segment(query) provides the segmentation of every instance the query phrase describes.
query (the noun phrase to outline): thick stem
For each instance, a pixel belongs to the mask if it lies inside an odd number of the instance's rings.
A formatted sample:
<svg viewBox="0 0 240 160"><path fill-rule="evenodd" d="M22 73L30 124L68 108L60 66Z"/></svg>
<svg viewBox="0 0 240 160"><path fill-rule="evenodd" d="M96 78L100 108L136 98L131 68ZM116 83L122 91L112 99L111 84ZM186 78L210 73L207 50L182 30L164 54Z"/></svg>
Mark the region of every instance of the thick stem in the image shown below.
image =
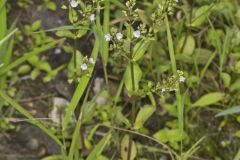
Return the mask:
<svg viewBox="0 0 240 160"><path fill-rule="evenodd" d="M130 98L133 98L132 101L131 115L131 119L132 129L134 124L135 119L136 105L135 99L133 97ZM134 69L134 64L131 60L130 65L131 77L132 85L132 89L134 93L135 91L135 84ZM131 160L132 144L133 135L131 134L130 133L128 147L128 151L127 160ZM133 48L132 41L130 41L130 59L132 59L133 53Z"/></svg>

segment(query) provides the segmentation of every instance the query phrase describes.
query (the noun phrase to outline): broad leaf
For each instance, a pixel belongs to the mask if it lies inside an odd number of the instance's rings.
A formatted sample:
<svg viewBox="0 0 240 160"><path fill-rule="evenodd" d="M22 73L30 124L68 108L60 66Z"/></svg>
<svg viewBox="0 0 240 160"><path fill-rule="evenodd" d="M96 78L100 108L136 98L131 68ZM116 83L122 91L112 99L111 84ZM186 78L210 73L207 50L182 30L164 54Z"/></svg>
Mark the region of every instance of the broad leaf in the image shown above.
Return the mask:
<svg viewBox="0 0 240 160"><path fill-rule="evenodd" d="M144 124L147 120L152 115L156 109L154 106L148 105L146 105L142 107L138 113L137 118L136 116L136 120L134 126L135 129L139 129L143 127Z"/></svg>
<svg viewBox="0 0 240 160"><path fill-rule="evenodd" d="M130 63L127 67L124 77L124 82L126 87L129 92L132 92L133 90L132 78L131 71L132 73L131 69L131 65ZM139 81L140 81L142 77L142 73L141 69L138 64L134 63L133 66L134 77L134 81L135 91L138 90L139 86Z"/></svg>
<svg viewBox="0 0 240 160"><path fill-rule="evenodd" d="M144 39L142 40L135 45L133 51L133 61L137 61L142 58L142 57L149 47L151 41L146 39Z"/></svg>
<svg viewBox="0 0 240 160"><path fill-rule="evenodd" d="M193 104L193 107L204 106L206 106L214 104L219 101L222 100L223 100L225 94L220 92L214 92L206 94L203 96Z"/></svg>
<svg viewBox="0 0 240 160"><path fill-rule="evenodd" d="M128 154L129 138L130 138L129 135L125 135L122 140L121 143L121 156L122 160L127 160L128 158ZM131 155L130 160L134 160L137 154L137 149L135 144L133 140L132 142L131 151Z"/></svg>
<svg viewBox="0 0 240 160"><path fill-rule="evenodd" d="M193 19L191 23L191 26L196 27L200 26L201 25L206 21L208 12L209 11L209 7L210 6L206 5L204 6L203 6L199 8L195 11L194 11L193 15Z"/></svg>

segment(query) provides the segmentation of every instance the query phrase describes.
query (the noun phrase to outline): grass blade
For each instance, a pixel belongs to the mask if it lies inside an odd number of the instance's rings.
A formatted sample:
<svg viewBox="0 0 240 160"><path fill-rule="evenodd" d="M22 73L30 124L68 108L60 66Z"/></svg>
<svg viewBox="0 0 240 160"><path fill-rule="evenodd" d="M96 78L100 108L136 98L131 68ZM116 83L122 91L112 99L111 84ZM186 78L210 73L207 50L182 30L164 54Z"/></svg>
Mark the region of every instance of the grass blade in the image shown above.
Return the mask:
<svg viewBox="0 0 240 160"><path fill-rule="evenodd" d="M78 103L82 95L85 90L90 79L90 76L83 76L80 80L78 85L74 93L70 103L66 111L66 113L63 120L63 126L62 124L63 130L63 131L66 130L68 124L70 120L72 114L77 106ZM99 49L99 40L97 37L96 39L92 53L91 57L93 57L93 59L97 59L97 57ZM90 74L92 74L93 69L92 71L91 69Z"/></svg>
<svg viewBox="0 0 240 160"><path fill-rule="evenodd" d="M230 108L223 111L222 111L216 115L214 116L217 117L229 115L236 114L236 113L240 113L240 106L236 106L231 108Z"/></svg>
<svg viewBox="0 0 240 160"><path fill-rule="evenodd" d="M62 26L49 29L38 31L32 33L50 32L58 31L65 30L74 30L85 29L90 30L90 28L81 26L65 25L67 26Z"/></svg>
<svg viewBox="0 0 240 160"><path fill-rule="evenodd" d="M63 146L60 140L48 129L40 122L33 117L29 112L11 98L5 93L2 91L0 91L0 97L8 103L15 109L25 116L26 117L28 118L30 123L31 123L39 128L55 141L56 143L62 147L63 147Z"/></svg>
<svg viewBox="0 0 240 160"><path fill-rule="evenodd" d="M175 57L173 41L170 29L170 27L167 15L165 15L165 20L167 32L168 45L170 57L172 68L173 73L176 74L177 74L176 60ZM184 105L182 101L182 97L179 90L179 86L177 84L177 91L175 93L177 102L178 114L178 124L180 132L181 137L183 136L184 128L184 121L183 117L184 111ZM182 141L181 143L181 151L182 149Z"/></svg>
<svg viewBox="0 0 240 160"><path fill-rule="evenodd" d="M5 42L17 31L19 30L16 28L12 31L2 39L0 39L0 46Z"/></svg>
<svg viewBox="0 0 240 160"><path fill-rule="evenodd" d="M108 143L111 137L111 132L109 131L100 141L95 147L93 150L89 155L86 160L96 160L97 157L99 157Z"/></svg>
<svg viewBox="0 0 240 160"><path fill-rule="evenodd" d="M0 27L1 25L0 34L0 40L2 40L5 36L7 32L7 13L5 5L5 1L1 0L0 3L1 8L0 13ZM0 64L4 62L4 60L5 54L3 48L5 47L0 45Z"/></svg>

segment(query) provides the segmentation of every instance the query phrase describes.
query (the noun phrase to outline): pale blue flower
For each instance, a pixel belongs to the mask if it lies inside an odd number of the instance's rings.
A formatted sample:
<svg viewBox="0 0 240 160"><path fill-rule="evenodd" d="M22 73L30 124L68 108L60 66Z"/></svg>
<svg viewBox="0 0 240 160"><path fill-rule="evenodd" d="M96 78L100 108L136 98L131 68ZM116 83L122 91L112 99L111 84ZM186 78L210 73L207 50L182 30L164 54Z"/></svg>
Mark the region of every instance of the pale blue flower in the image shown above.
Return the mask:
<svg viewBox="0 0 240 160"><path fill-rule="evenodd" d="M74 8L78 6L78 2L74 0L71 0L70 3L71 7Z"/></svg>
<svg viewBox="0 0 240 160"><path fill-rule="evenodd" d="M88 69L88 67L86 63L84 63L81 65L81 69L84 71Z"/></svg>
<svg viewBox="0 0 240 160"><path fill-rule="evenodd" d="M137 30L133 32L134 37L136 38L140 38L141 34L139 30Z"/></svg>
<svg viewBox="0 0 240 160"><path fill-rule="evenodd" d="M109 42L111 40L111 36L110 33L108 33L104 36L106 41Z"/></svg>
<svg viewBox="0 0 240 160"><path fill-rule="evenodd" d="M117 34L116 32L116 37L118 41L119 39L119 42L122 38L123 36L119 31Z"/></svg>
<svg viewBox="0 0 240 160"><path fill-rule="evenodd" d="M93 57L89 58L89 62L92 64L96 63L95 62L93 58L91 58Z"/></svg>
<svg viewBox="0 0 240 160"><path fill-rule="evenodd" d="M95 14L91 14L90 16L90 20L91 22L95 21L96 17L95 19Z"/></svg>
<svg viewBox="0 0 240 160"><path fill-rule="evenodd" d="M184 82L185 81L185 77L181 76L180 76L179 80L180 82Z"/></svg>

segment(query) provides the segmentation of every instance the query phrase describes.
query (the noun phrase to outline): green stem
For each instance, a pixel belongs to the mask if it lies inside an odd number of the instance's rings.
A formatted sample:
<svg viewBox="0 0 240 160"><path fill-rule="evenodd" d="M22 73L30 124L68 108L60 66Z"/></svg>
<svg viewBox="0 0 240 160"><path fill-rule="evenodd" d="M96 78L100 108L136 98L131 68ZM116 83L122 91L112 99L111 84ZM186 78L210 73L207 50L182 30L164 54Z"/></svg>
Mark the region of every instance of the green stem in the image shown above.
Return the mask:
<svg viewBox="0 0 240 160"><path fill-rule="evenodd" d="M178 114L178 126L180 131L181 143L180 152L182 153L183 148L182 143L182 137L184 129L184 117L183 119L184 109L182 103L182 97L179 90L180 90L179 85L177 85L176 89L178 90L175 92L177 104ZM173 73L176 74L177 74L177 70L175 57L173 41L170 29L170 27L167 15L165 15L165 20L167 32L168 45L170 57L172 68Z"/></svg>
<svg viewBox="0 0 240 160"><path fill-rule="evenodd" d="M74 82L77 78L77 39L75 36L74 41L73 51L74 65Z"/></svg>
<svg viewBox="0 0 240 160"><path fill-rule="evenodd" d="M134 98L135 97L130 97L134 99L132 101L131 116L131 121L132 127L133 129L135 118L136 106L136 102ZM134 69L134 62L132 62L134 61L130 61L131 78L132 84L132 89L134 93L135 91L135 84ZM127 160L131 160L132 144L133 135L131 133L129 136L128 151ZM132 60L133 54L133 49L132 40L130 37L130 59ZM132 32L131 29L130 27L130 32Z"/></svg>
<svg viewBox="0 0 240 160"><path fill-rule="evenodd" d="M0 27L1 25L0 34L0 40L1 40L6 36L7 30L7 13L5 5L6 1L2 0L0 2ZM5 63L6 53L6 49L4 45L5 44L1 45L0 46L0 65ZM5 76L1 78L0 79L0 90L4 90L6 87L6 78ZM3 105L1 101L0 104L0 109L2 105ZM5 65L7 65L6 63Z"/></svg>
<svg viewBox="0 0 240 160"><path fill-rule="evenodd" d="M109 51L109 47L108 42L104 41L103 42L103 48L101 56L102 56L103 66L104 75L106 83L107 89L110 96L110 94L108 77L107 68L107 64ZM109 32L110 18L110 4L109 0L105 0L104 3L104 11L103 28L103 34L105 34Z"/></svg>

